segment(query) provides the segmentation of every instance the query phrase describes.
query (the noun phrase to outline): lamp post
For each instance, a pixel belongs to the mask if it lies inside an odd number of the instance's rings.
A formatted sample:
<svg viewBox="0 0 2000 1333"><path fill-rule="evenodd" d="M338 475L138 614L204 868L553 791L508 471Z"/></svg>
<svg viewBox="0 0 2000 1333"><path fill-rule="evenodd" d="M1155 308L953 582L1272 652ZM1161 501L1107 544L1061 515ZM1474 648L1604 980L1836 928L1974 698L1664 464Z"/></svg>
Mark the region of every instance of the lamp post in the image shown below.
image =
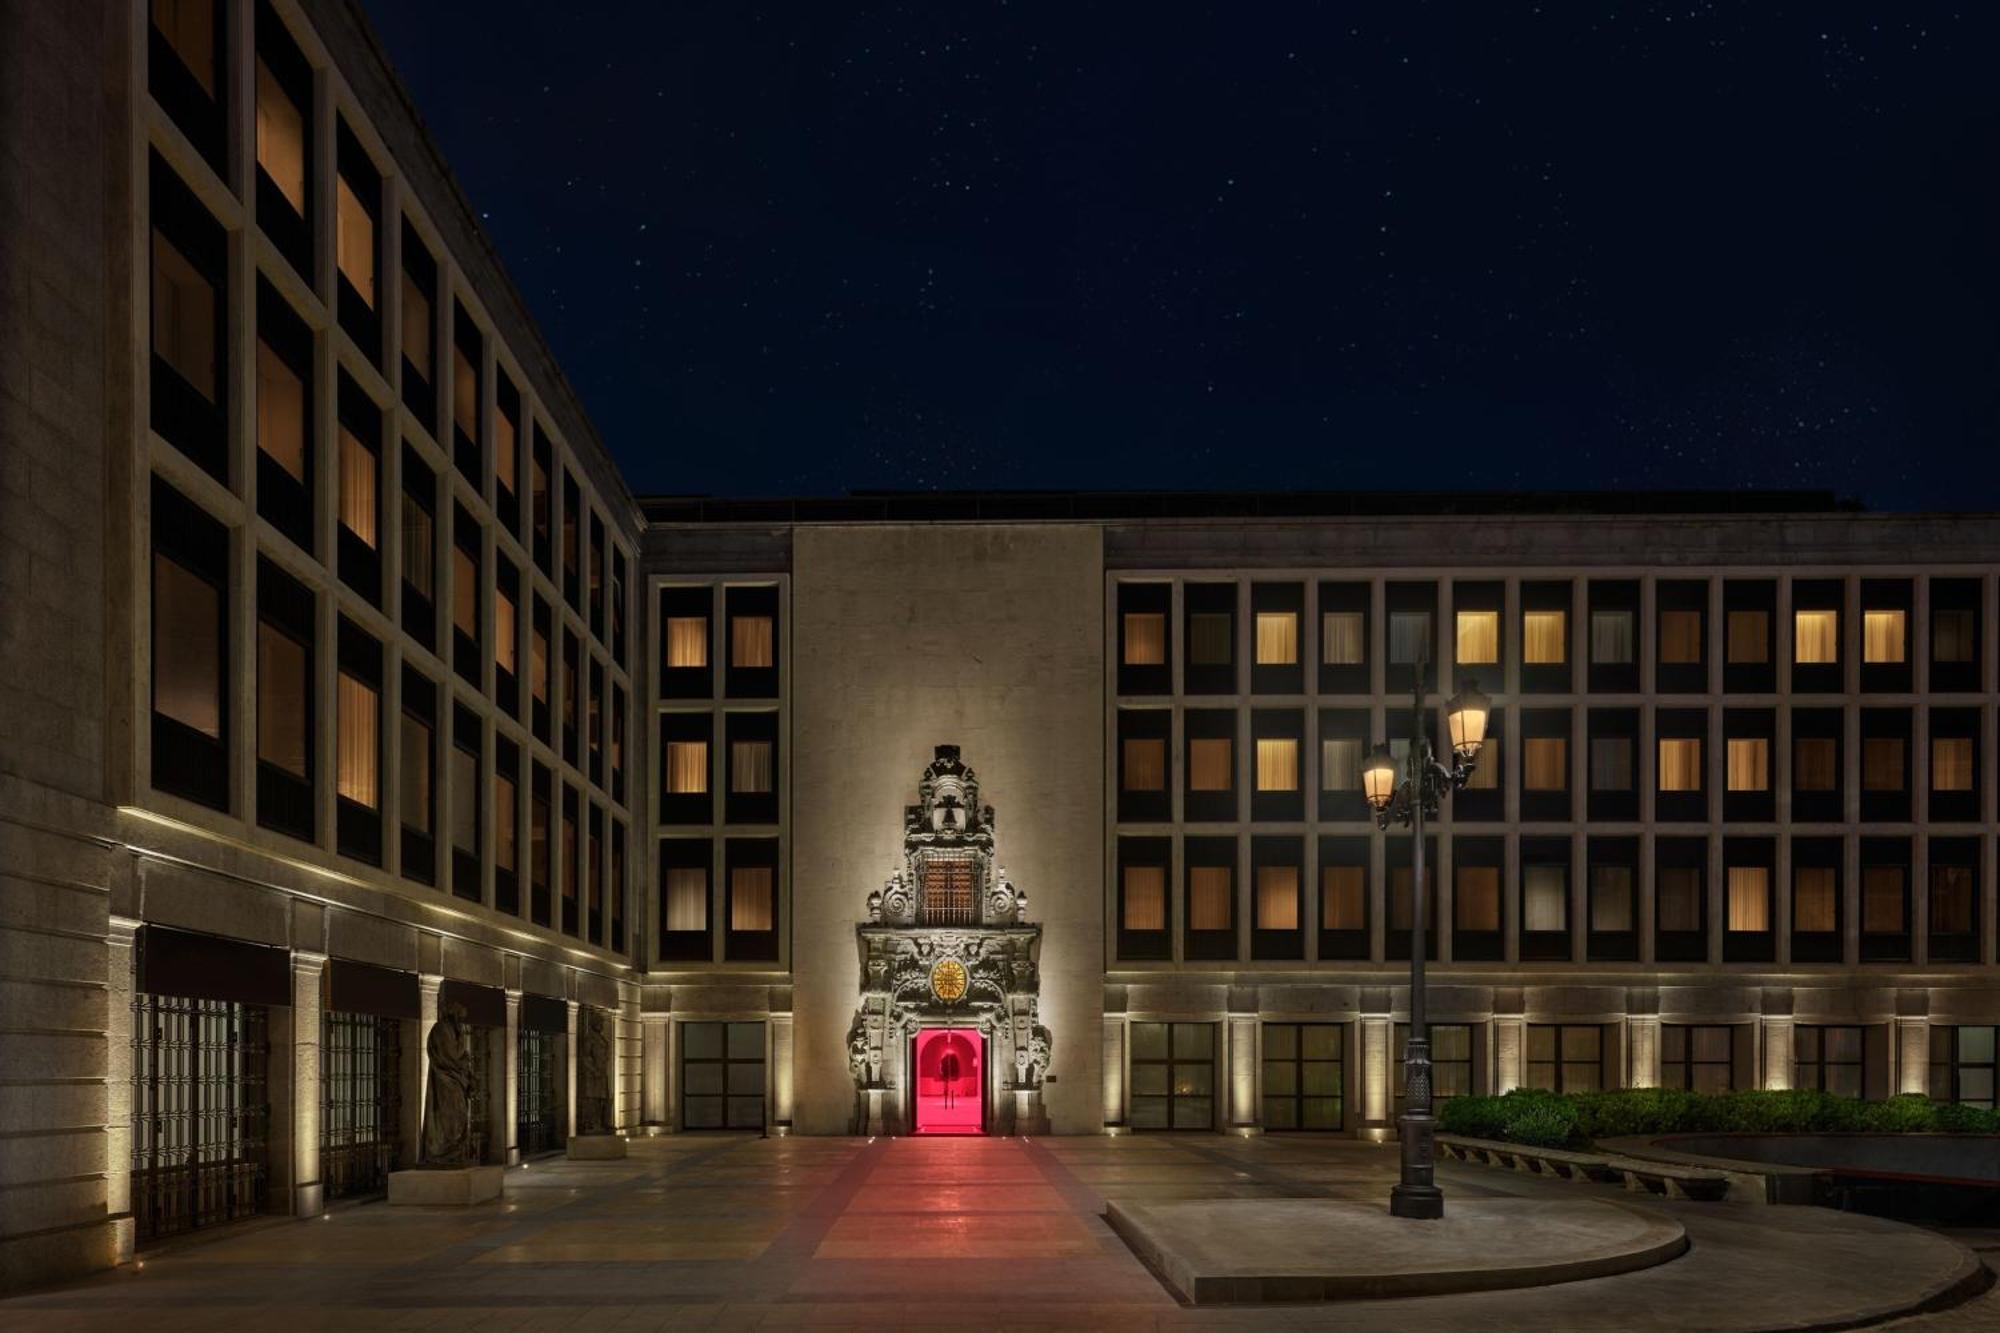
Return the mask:
<svg viewBox="0 0 2000 1333"><path fill-rule="evenodd" d="M1402 1175L1391 1193L1390 1210L1393 1216L1416 1219L1435 1219L1443 1217L1443 1195L1434 1182L1435 1151L1430 1058L1425 1011L1425 895L1424 820L1436 816L1443 798L1465 785L1474 768L1490 713L1490 700L1468 680L1446 706L1451 749L1448 764L1434 754L1423 719L1424 679L1428 664L1421 652L1413 668L1413 730L1400 782L1394 757L1387 743L1377 745L1360 773L1364 794L1383 830L1394 821L1413 828L1412 931L1409 1031L1405 1054L1405 1111L1398 1121Z"/></svg>

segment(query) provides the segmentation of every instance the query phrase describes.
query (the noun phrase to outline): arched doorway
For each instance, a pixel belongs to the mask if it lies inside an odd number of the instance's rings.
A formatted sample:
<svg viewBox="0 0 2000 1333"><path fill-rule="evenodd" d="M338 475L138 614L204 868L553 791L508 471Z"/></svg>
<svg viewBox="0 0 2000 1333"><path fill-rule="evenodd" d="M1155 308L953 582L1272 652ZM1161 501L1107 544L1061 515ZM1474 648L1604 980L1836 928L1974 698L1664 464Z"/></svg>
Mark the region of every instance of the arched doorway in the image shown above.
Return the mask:
<svg viewBox="0 0 2000 1333"><path fill-rule="evenodd" d="M930 1028L918 1031L915 1041L915 1127L917 1134L975 1134L983 1132L985 1117L985 1037L975 1030Z"/></svg>

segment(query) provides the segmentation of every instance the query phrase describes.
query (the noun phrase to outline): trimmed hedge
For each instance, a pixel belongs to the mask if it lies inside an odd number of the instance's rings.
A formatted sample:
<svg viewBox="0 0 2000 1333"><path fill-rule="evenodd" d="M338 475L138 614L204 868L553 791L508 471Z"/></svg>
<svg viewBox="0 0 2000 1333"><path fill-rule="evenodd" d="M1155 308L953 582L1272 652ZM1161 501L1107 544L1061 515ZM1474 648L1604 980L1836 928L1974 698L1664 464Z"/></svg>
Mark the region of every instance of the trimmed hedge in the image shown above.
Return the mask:
<svg viewBox="0 0 2000 1333"><path fill-rule="evenodd" d="M1502 1096L1462 1096L1445 1099L1439 1107L1439 1128L1446 1133L1552 1148L1579 1147L1596 1140L1623 1136L1683 1132L1763 1132L2000 1133L2000 1113L1969 1106L1934 1102L1922 1095L1900 1095L1881 1101L1862 1101L1814 1091L1748 1091L1708 1094L1662 1089L1637 1089L1569 1094L1519 1089Z"/></svg>

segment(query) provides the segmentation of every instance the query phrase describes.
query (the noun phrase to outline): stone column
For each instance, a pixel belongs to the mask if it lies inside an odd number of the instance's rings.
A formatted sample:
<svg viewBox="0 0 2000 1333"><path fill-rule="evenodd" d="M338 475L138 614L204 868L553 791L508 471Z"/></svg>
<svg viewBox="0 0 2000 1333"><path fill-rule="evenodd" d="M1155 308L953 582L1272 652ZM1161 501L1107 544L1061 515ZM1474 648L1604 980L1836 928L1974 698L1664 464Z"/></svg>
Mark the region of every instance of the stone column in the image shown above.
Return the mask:
<svg viewBox="0 0 2000 1333"><path fill-rule="evenodd" d="M1378 1136L1387 1130L1392 1121L1391 1026L1389 1017L1372 1015L1361 1017L1362 1127L1376 1130Z"/></svg>
<svg viewBox="0 0 2000 1333"><path fill-rule="evenodd" d="M1261 1128L1259 1092L1258 1023L1256 1015L1231 1013L1227 1023L1228 1041L1227 1128L1236 1133L1260 1132Z"/></svg>
<svg viewBox="0 0 2000 1333"><path fill-rule="evenodd" d="M1102 1021L1102 1043L1103 1123L1108 1127L1124 1127L1127 1123L1126 1023L1122 1014L1106 1014Z"/></svg>
<svg viewBox="0 0 2000 1333"><path fill-rule="evenodd" d="M134 947L139 920L114 915L109 918L108 944L106 1037L107 1049L106 1088L106 1205L108 1214L116 1220L115 1262L124 1263L132 1258L136 1230L131 1214L131 1171L133 1148L133 1111L132 1006L136 982Z"/></svg>
<svg viewBox="0 0 2000 1333"><path fill-rule="evenodd" d="M1770 1090L1783 1090L1793 1088L1795 1081L1795 1064L1794 1019L1788 1015L1761 1018L1762 1056L1761 1087Z"/></svg>
<svg viewBox="0 0 2000 1333"><path fill-rule="evenodd" d="M1494 1094L1504 1094L1523 1085L1525 1081L1525 1021L1520 1015L1496 1015L1493 1019L1493 1066L1492 1081Z"/></svg>
<svg viewBox="0 0 2000 1333"><path fill-rule="evenodd" d="M1635 1088L1652 1088L1658 1086L1660 1077L1660 1021L1657 1014L1633 1014L1627 1018L1628 1048L1628 1085Z"/></svg>
<svg viewBox="0 0 2000 1333"><path fill-rule="evenodd" d="M649 1131L662 1132L671 1127L668 1071L669 1015L665 1013L645 1013L641 1015L642 1033L642 1121Z"/></svg>
<svg viewBox="0 0 2000 1333"><path fill-rule="evenodd" d="M1894 1026L1895 1051L1894 1093L1927 1094L1929 1090L1929 1026L1927 1017L1899 1017Z"/></svg>
<svg viewBox="0 0 2000 1333"><path fill-rule="evenodd" d="M491 1100L499 1103L504 1121L494 1142L506 1145L502 1161L508 1166L519 1165L520 1151L517 1139L519 1088L519 1070L518 1066L520 1022L519 1015L522 993L518 988L505 991L504 1068L504 1097Z"/></svg>
<svg viewBox="0 0 2000 1333"><path fill-rule="evenodd" d="M770 1116L773 1133L788 1136L792 1124L794 1099L793 1064L793 1016L789 1013L774 1013L770 1017L769 1079L772 1099Z"/></svg>
<svg viewBox="0 0 2000 1333"><path fill-rule="evenodd" d="M312 1217L324 1211L320 1152L322 1104L321 1070L322 986L327 959L326 954L293 950L292 957L292 1154L292 1211L295 1216Z"/></svg>
<svg viewBox="0 0 2000 1333"><path fill-rule="evenodd" d="M571 998L566 1004L565 1078L567 1111L564 1127L565 1139L576 1134L579 1003Z"/></svg>

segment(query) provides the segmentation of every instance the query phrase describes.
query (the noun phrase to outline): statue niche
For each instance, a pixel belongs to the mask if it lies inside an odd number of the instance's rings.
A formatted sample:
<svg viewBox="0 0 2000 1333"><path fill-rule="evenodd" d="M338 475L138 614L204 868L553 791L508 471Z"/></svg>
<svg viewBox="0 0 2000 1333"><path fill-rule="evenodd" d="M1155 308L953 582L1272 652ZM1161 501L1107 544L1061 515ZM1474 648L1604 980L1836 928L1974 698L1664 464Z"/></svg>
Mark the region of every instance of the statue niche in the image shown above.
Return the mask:
<svg viewBox="0 0 2000 1333"><path fill-rule="evenodd" d="M611 1046L606 1012L589 1005L579 1006L577 1105L577 1135L608 1135L614 1132L611 1111Z"/></svg>
<svg viewBox="0 0 2000 1333"><path fill-rule="evenodd" d="M997 1133L1047 1133L1041 1090L1049 1066L1051 1039L1039 1016L1039 926L1026 921L1026 898L995 862L995 810L980 803L978 781L955 745L938 745L918 784L918 802L905 808L903 865L866 899L867 919L857 927L862 999L846 1036L848 1060L856 1088L855 1133L905 1133L914 1129L912 1053L918 1031L939 1026L979 1032L986 1046L986 1128Z"/></svg>
<svg viewBox="0 0 2000 1333"><path fill-rule="evenodd" d="M442 1013L429 1032L426 1045L429 1067L424 1103L420 1166L424 1168L449 1169L476 1165L470 1111L474 1071L468 1043L469 1029L465 1008L455 1001L444 1004Z"/></svg>

